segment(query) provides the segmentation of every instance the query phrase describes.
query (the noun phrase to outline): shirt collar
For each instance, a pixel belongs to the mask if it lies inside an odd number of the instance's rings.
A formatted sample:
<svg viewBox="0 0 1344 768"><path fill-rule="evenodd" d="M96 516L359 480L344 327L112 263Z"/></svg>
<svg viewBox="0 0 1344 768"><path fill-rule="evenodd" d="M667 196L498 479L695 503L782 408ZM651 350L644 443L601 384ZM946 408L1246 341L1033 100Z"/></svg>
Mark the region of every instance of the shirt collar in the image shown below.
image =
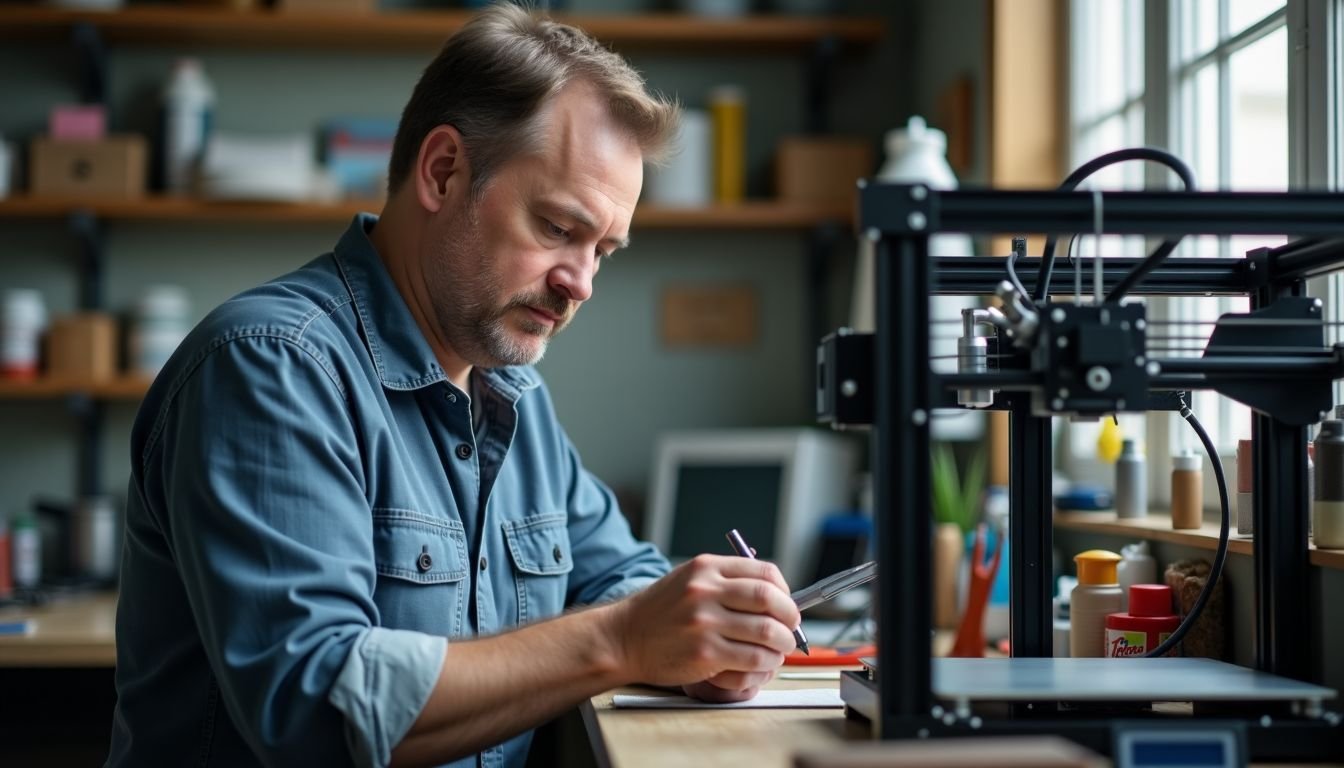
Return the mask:
<svg viewBox="0 0 1344 768"><path fill-rule="evenodd" d="M446 375L368 236L379 217L368 213L358 213L337 244L332 255L350 294L364 334L364 340L383 386L397 390L411 390L446 380ZM478 369L494 387L515 400L524 392L540 384L539 376L530 365L489 369Z"/></svg>

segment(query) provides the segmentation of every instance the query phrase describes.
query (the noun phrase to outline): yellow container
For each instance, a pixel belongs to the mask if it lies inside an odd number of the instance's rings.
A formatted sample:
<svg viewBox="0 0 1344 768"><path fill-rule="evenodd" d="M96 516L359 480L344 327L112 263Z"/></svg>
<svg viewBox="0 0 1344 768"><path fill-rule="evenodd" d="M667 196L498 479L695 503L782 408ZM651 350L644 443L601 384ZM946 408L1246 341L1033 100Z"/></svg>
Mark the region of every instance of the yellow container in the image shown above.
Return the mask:
<svg viewBox="0 0 1344 768"><path fill-rule="evenodd" d="M714 197L718 203L739 203L745 198L745 129L746 115L745 98L741 89L735 86L720 86L713 89L709 96L713 141Z"/></svg>

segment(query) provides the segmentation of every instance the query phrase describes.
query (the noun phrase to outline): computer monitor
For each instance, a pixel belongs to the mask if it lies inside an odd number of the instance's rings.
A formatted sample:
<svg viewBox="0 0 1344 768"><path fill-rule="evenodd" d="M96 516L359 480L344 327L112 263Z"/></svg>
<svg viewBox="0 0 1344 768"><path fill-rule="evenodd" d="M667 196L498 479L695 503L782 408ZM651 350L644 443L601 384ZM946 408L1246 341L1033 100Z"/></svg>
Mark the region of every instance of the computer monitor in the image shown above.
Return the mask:
<svg viewBox="0 0 1344 768"><path fill-rule="evenodd" d="M757 551L757 557L777 563L792 588L804 587L814 576L824 516L850 508L851 489L858 458L858 447L851 438L816 429L788 428L674 432L663 435L656 445L644 536L676 563L702 553L732 554L724 534L735 527Z"/></svg>

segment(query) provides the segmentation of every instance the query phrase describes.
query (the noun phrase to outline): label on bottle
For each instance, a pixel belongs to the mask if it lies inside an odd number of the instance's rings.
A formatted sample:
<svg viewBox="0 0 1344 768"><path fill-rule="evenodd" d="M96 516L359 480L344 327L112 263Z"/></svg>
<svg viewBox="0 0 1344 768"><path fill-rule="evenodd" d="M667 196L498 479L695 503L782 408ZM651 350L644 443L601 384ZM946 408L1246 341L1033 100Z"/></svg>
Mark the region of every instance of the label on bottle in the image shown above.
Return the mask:
<svg viewBox="0 0 1344 768"><path fill-rule="evenodd" d="M1170 636L1171 632L1159 632L1151 633L1143 631L1112 629L1107 628L1106 633L1106 658L1141 657L1162 643Z"/></svg>

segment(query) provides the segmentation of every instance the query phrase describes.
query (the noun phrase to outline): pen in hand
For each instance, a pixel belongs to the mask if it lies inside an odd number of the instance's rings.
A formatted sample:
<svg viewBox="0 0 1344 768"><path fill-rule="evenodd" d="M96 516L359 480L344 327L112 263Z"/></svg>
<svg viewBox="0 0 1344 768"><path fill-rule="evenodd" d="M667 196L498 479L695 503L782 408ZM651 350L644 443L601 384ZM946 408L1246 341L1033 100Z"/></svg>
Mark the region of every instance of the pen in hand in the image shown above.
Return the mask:
<svg viewBox="0 0 1344 768"><path fill-rule="evenodd" d="M755 559L754 550L747 544L742 536L736 529L732 529L725 535L738 556ZM810 655L807 639L800 626L793 629L793 634L797 646L806 655Z"/></svg>

